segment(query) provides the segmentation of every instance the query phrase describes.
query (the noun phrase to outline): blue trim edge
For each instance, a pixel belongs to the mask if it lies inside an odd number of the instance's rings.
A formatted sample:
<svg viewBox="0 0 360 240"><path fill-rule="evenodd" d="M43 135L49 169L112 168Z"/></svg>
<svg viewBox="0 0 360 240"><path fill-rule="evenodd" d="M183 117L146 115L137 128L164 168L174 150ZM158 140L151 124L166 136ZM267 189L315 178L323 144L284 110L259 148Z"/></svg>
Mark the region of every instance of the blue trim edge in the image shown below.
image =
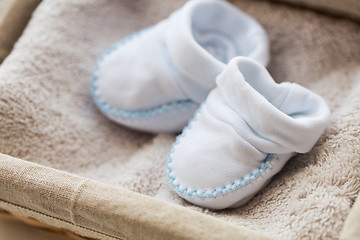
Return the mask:
<svg viewBox="0 0 360 240"><path fill-rule="evenodd" d="M177 108L184 107L195 104L199 105L190 99L177 101L164 104L154 108L145 110L133 110L135 111L117 109L117 108L111 106L106 102L102 100L100 96L96 94L97 89L96 85L97 79L96 73L99 68L99 64L103 61L106 56L110 54L114 51L119 47L139 36L144 32L152 28L154 26L150 26L124 38L114 44L103 53L96 61L95 66L92 72L91 77L91 94L95 102L98 106L103 112L116 117L128 118L147 117L157 115Z"/></svg>
<svg viewBox="0 0 360 240"><path fill-rule="evenodd" d="M263 161L261 165L256 170L249 174L249 176L245 178L240 178L231 182L231 183L225 186L219 187L214 189L200 190L194 189L188 186L184 186L180 184L175 184L176 177L174 176L174 172L170 165L173 161L172 156L175 151L175 146L179 144L181 139L185 137L187 132L192 128L192 124L197 120L197 117L203 107L203 103L194 115L194 118L190 120L188 126L184 128L183 132L178 136L177 136L176 140L172 145L171 149L168 155L167 168L167 175L170 181L170 184L175 190L179 195L190 197L195 197L204 200L207 198L216 198L219 196L224 196L229 193L237 191L249 184L253 183L259 177L264 177L267 171L271 169L273 160L278 158L277 154L269 153Z"/></svg>

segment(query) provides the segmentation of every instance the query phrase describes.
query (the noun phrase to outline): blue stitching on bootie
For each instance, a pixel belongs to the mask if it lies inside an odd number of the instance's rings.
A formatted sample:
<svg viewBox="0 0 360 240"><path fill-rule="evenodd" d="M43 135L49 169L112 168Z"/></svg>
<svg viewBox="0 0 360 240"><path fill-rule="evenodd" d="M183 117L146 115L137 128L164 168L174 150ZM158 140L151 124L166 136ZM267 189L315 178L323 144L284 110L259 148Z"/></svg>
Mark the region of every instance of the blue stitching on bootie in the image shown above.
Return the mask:
<svg viewBox="0 0 360 240"><path fill-rule="evenodd" d="M100 96L96 94L97 89L96 84L97 80L96 73L98 71L100 62L102 62L106 56L110 54L118 48L118 47L123 45L137 37L141 36L141 34L150 29L154 27L152 26L141 30L131 35L125 37L121 40L116 43L106 50L97 60L94 68L92 72L91 81L91 94L95 101L102 111L116 117L121 117L125 119L128 118L147 117L152 116L166 112L178 108L182 107L186 108L191 105L195 104L199 105L190 99L176 101L161 105L157 107L151 109L143 110L133 110L135 111L127 110L123 110L110 106L106 101L102 100Z"/></svg>
<svg viewBox="0 0 360 240"><path fill-rule="evenodd" d="M171 186L181 195L199 198L203 200L207 198L216 198L219 196L224 196L229 193L237 191L246 186L253 183L260 177L264 177L268 170L272 169L272 161L278 158L277 154L271 153L267 154L266 158L261 162L263 162L254 172L250 173L248 177L235 180L230 183L229 186L224 186L213 189L203 190L203 191L195 189L189 190L189 187L184 187L180 184L175 183L177 177L172 176L173 170L170 165L173 162L172 155L175 151L175 146L179 144L181 138L185 137L188 130L192 129L192 125L197 119L198 115L201 111L204 104L201 104L200 108L196 111L193 118L189 122L188 126L186 126L181 134L177 136L175 141L172 145L171 149L168 155L168 160L166 165L168 170L167 175L170 181Z"/></svg>

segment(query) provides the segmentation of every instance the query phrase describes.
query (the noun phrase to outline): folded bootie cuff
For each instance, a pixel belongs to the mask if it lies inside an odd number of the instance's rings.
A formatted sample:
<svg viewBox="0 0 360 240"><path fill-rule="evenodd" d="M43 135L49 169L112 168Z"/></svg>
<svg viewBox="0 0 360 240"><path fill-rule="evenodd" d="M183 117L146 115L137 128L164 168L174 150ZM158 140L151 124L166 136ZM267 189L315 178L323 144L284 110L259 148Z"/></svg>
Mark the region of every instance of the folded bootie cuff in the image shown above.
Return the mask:
<svg viewBox="0 0 360 240"><path fill-rule="evenodd" d="M257 144L256 139L252 144L262 151L267 152L279 153L292 151L301 153L308 152L313 146L326 127L329 119L329 109L327 104L320 96L301 86L295 83L284 82L279 84L275 83L271 76L263 66L249 58L239 57L230 62L226 70L217 79L217 85L222 96L228 105L245 121L248 126L255 134L279 146L278 150L273 148L267 149ZM235 128L239 128L236 122L232 122ZM215 116L217 110L213 109Z"/></svg>
<svg viewBox="0 0 360 240"><path fill-rule="evenodd" d="M248 58L238 57L231 61L223 72L217 77L217 86L209 95L207 99L188 126L177 139L172 148L167 165L171 185L180 196L197 205L214 209L220 209L242 205L258 192L284 165L295 152L306 152L311 149L327 126L329 119L329 108L322 98L314 93L296 84L288 83L276 84L263 66Z"/></svg>
<svg viewBox="0 0 360 240"><path fill-rule="evenodd" d="M265 66L269 63L269 48L268 39L265 31L253 18L226 2L221 0L191 0L183 8L181 12L176 12L170 17L171 21L177 22L176 27L169 28L166 39L166 42L170 57L176 69L184 76L183 80L178 82L180 86L187 94L187 96L196 102L200 103L205 100L210 90L215 87L215 79L231 59L237 56L246 56L252 58Z"/></svg>

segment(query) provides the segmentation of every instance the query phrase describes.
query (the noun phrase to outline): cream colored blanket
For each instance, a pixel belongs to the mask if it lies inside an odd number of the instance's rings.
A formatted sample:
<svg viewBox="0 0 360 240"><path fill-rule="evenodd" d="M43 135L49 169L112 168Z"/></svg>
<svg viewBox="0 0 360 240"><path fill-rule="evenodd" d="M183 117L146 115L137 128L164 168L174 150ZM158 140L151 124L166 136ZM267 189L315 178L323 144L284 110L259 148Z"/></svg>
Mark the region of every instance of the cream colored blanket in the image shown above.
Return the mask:
<svg viewBox="0 0 360 240"><path fill-rule="evenodd" d="M360 187L360 26L355 22L277 3L269 2L239 0L233 1L237 6L257 19L267 31L271 42L271 60L269 70L276 81L296 82L321 95L330 105L332 112L331 124L312 151L292 158L281 172L251 201L241 208L216 212L205 210L186 203L170 189L166 175L167 154L174 139L175 135L151 135L133 131L112 123L100 113L91 99L89 80L95 59L109 46L126 35L157 22L182 5L186 1L142 0L105 1L91 0L70 1L56 0L46 0L41 3L25 32L9 56L0 67L0 152L86 177L184 206L242 226L247 227L277 238L290 239L337 239L358 193Z"/></svg>

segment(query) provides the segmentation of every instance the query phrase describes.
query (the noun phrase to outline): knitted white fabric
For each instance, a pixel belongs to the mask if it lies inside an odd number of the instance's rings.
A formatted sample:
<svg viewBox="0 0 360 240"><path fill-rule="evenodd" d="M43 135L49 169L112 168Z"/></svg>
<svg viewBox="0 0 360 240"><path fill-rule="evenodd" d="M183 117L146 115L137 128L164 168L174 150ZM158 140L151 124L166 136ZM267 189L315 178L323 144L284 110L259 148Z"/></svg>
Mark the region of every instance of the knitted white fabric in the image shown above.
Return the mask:
<svg viewBox="0 0 360 240"><path fill-rule="evenodd" d="M209 95L207 99L188 126L176 140L169 155L168 168L168 174L171 184L178 194L188 201L197 205L213 209L220 209L239 206L245 203L263 187L284 165L295 152L302 153L310 151L328 124L330 112L326 103L321 97L307 89L295 83L284 82L280 84L275 83L265 68L257 62L245 57L237 57L232 60L216 80L217 86Z"/></svg>
<svg viewBox="0 0 360 240"><path fill-rule="evenodd" d="M215 78L224 68L230 59L238 55L251 57L266 66L268 60L268 40L265 32L261 26L252 18L225 1L219 0L193 0L188 2L179 10L175 12L168 18L151 27L122 40L105 52L96 64L92 80L92 94L97 104L106 115L113 120L128 127L151 132L170 132L181 131L198 107L200 103L206 99L207 95L215 86Z"/></svg>

